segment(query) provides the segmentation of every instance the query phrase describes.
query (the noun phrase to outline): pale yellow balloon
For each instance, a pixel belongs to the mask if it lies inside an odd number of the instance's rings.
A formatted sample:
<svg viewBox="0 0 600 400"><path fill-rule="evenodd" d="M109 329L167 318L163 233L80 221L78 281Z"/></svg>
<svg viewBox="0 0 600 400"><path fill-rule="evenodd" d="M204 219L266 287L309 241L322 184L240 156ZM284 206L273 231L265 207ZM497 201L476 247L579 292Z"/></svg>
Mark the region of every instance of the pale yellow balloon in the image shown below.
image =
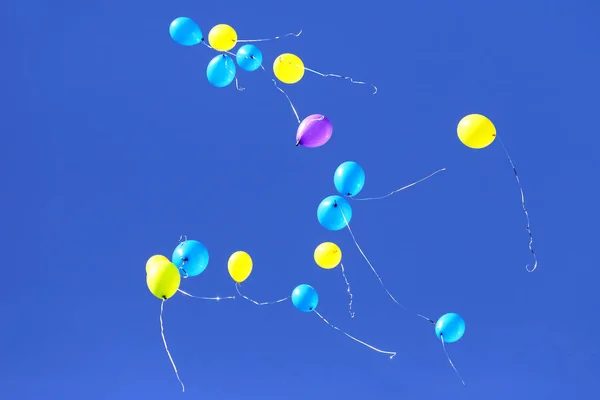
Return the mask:
<svg viewBox="0 0 600 400"><path fill-rule="evenodd" d="M457 133L461 142L469 148L478 149L484 148L490 145L496 138L496 129L493 123L485 116L478 114L470 114L461 119L457 127Z"/></svg>
<svg viewBox="0 0 600 400"><path fill-rule="evenodd" d="M237 251L231 255L228 261L228 270L230 275L235 282L240 283L244 281L248 278L252 271L253 263L251 258L249 254L243 251Z"/></svg>
<svg viewBox="0 0 600 400"><path fill-rule="evenodd" d="M154 255L147 260L146 267L146 272L147 274L154 268L166 262L171 262L165 256L161 255Z"/></svg>
<svg viewBox="0 0 600 400"><path fill-rule="evenodd" d="M227 51L232 49L236 45L238 37L236 31L230 26L226 24L218 24L211 29L208 35L208 40L211 47L218 51Z"/></svg>
<svg viewBox="0 0 600 400"><path fill-rule="evenodd" d="M273 69L275 75L282 83L292 84L296 83L303 78L305 71L304 65L301 59L295 55L288 52L277 57L274 62Z"/></svg>
<svg viewBox="0 0 600 400"><path fill-rule="evenodd" d="M158 298L166 300L172 297L176 293L180 286L181 278L178 268L172 263L167 261L159 264L150 269L150 270L146 277L147 285L151 293Z"/></svg>
<svg viewBox="0 0 600 400"><path fill-rule="evenodd" d="M317 265L324 269L332 269L336 267L340 264L342 258L342 254L341 250L335 243L329 242L325 242L317 246L314 252L314 259Z"/></svg>

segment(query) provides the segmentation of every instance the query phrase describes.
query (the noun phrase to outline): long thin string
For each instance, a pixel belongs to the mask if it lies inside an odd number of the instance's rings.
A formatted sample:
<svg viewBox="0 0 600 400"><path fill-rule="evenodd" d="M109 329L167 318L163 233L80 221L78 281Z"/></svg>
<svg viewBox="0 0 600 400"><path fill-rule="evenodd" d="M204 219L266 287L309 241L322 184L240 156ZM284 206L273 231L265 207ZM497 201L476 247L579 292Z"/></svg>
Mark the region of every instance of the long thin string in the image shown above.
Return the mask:
<svg viewBox="0 0 600 400"><path fill-rule="evenodd" d="M235 296L217 297L210 297L196 296L188 293L182 290L178 289L177 291L182 294L191 298L206 300L214 300L219 301L225 299L235 299Z"/></svg>
<svg viewBox="0 0 600 400"><path fill-rule="evenodd" d="M384 199L393 195L394 194L404 190L413 186L430 178L438 173L446 170L446 168L442 168L429 175L426 177L414 182L399 189L393 191L386 195L377 197L363 198L352 198L350 199L358 201L373 200L377 200Z"/></svg>
<svg viewBox="0 0 600 400"><path fill-rule="evenodd" d="M526 265L526 270L529 272L533 272L537 268L538 262L537 257L533 248L533 240L531 231L530 220L529 216L528 211L525 205L525 201L523 189L514 163L507 150L501 138L498 135L498 138L507 157L511 165L520 191L521 197L521 204L526 217L527 223L526 229L529 236L529 249L533 257L534 261L534 265L531 269L529 264Z"/></svg>
<svg viewBox="0 0 600 400"><path fill-rule="evenodd" d="M295 107L287 93L277 85L277 83L275 79L271 79L275 86L277 90L279 90L286 98L299 124L301 123L301 121L299 117L299 115ZM261 63L260 67L262 70L266 72L266 70L262 64ZM250 56L250 58L255 58L254 56Z"/></svg>
<svg viewBox="0 0 600 400"><path fill-rule="evenodd" d="M436 324L433 320L421 314L415 312L409 309L395 299L393 295L389 291L384 284L381 278L358 243L348 222L348 221L340 207L340 211L345 222L346 226L349 231L354 243L361 254L379 281L381 285L384 290L393 301L398 305L407 311L415 313L418 316L428 321L433 324Z"/></svg>
<svg viewBox="0 0 600 400"><path fill-rule="evenodd" d="M354 84L368 85L374 88L374 90L373 95L377 93L378 92L378 88L374 85L366 82L358 81L354 81L351 77L347 76L344 76L336 74L330 74L322 73L312 69L298 65L294 65L305 70L313 73L323 77L332 77L344 79L349 81Z"/></svg>
<svg viewBox="0 0 600 400"><path fill-rule="evenodd" d="M182 391L185 392L185 388L184 385L179 376L177 368L171 355L167 345L166 339L164 333L163 318L164 304L166 300L163 299L161 303L160 315L159 319L160 319L161 334L162 338L165 348L174 370L177 378L182 387Z"/></svg>
<svg viewBox="0 0 600 400"><path fill-rule="evenodd" d="M355 313L352 309L353 296L352 294L350 285L345 273L345 271L343 263L340 264L341 268L342 275L346 284L348 293L350 298L349 303L349 313L351 318L355 318Z"/></svg>
<svg viewBox="0 0 600 400"><path fill-rule="evenodd" d="M269 305L283 302L291 298L291 296L286 297L275 301L265 302L258 302L242 294L239 289L240 285L240 284L236 282L236 285L235 285L237 293L242 297L247 300L258 306Z"/></svg>
<svg viewBox="0 0 600 400"><path fill-rule="evenodd" d="M351 339L375 351L379 353L386 354L390 355L390 359L392 359L396 354L396 352L390 351L385 351L377 348L356 338L349 334L345 332L325 319L318 311L314 310L313 311L317 315L327 324L334 329L340 332Z"/></svg>
<svg viewBox="0 0 600 400"><path fill-rule="evenodd" d="M240 87L238 78L237 79L237 76L234 77L236 88L239 91L244 91L245 89L244 87ZM225 65L225 66L229 73L235 75L235 73L232 69L228 67L228 63L227 65L228 60L226 60ZM236 57L236 54L233 53L229 51L222 51L222 53L225 53L231 56ZM204 41L202 41L203 44L210 49L217 50Z"/></svg>
<svg viewBox="0 0 600 400"><path fill-rule="evenodd" d="M276 36L272 38L262 39L242 40L237 40L237 42L242 43L261 42L275 40L290 36L293 36L298 37L302 34L302 30L296 34L297 33L288 33L284 35L280 36Z"/></svg>
<svg viewBox="0 0 600 400"><path fill-rule="evenodd" d="M448 353L446 348L444 338L443 340L443 335L440 335L441 340L443 348L443 349L450 364L454 370L461 381L463 385L467 386L466 385L465 381L463 380L454 364L451 359Z"/></svg>
<svg viewBox="0 0 600 400"><path fill-rule="evenodd" d="M178 268L181 272L184 279L186 279L189 277L186 270L184 268L185 263L186 265L187 259L182 258L182 264ZM187 241L187 235L183 234L181 234L179 240L179 247L183 242Z"/></svg>

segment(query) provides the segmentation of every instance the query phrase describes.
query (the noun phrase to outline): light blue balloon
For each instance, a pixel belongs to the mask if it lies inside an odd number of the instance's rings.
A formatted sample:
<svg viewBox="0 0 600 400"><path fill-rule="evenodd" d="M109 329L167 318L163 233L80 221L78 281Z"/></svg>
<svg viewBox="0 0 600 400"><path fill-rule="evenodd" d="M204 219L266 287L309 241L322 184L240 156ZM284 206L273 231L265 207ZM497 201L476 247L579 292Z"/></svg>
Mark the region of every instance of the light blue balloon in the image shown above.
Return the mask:
<svg viewBox="0 0 600 400"><path fill-rule="evenodd" d="M352 209L347 200L342 197L335 195L329 196L322 200L317 209L317 217L320 224L326 229L334 231L340 230L346 227L346 223L344 219L349 223L352 217Z"/></svg>
<svg viewBox="0 0 600 400"><path fill-rule="evenodd" d="M192 19L185 17L178 17L171 22L169 30L173 40L183 46L193 46L198 44L204 40L203 35L199 27Z"/></svg>
<svg viewBox="0 0 600 400"><path fill-rule="evenodd" d="M438 338L442 336L445 343L452 343L457 341L463 337L466 328L465 323L463 319L460 315L453 313L447 313L438 319L435 325L435 332Z"/></svg>
<svg viewBox="0 0 600 400"><path fill-rule="evenodd" d="M236 60L239 66L243 69L247 71L254 71L260 67L263 61L263 57L261 51L255 46L250 44L246 44L239 48L236 54Z"/></svg>
<svg viewBox="0 0 600 400"><path fill-rule="evenodd" d="M297 286L292 293L291 299L294 306L299 310L305 312L311 312L315 310L318 304L318 295L315 289L309 285L305 284L300 284L302 285Z"/></svg>
<svg viewBox="0 0 600 400"><path fill-rule="evenodd" d="M236 66L232 59L227 54L221 54L214 57L208 64L206 72L208 80L211 84L217 87L226 87L234 80L236 73Z"/></svg>
<svg viewBox="0 0 600 400"><path fill-rule="evenodd" d="M172 256L172 263L179 268L181 275L186 276L196 276L202 273L206 268L209 262L209 253L205 246L201 243L195 240L187 240L180 243L175 249Z"/></svg>
<svg viewBox="0 0 600 400"><path fill-rule="evenodd" d="M334 184L339 193L343 196L347 196L352 197L357 195L363 189L365 182L365 173L362 167L354 161L346 161L338 166L334 174Z"/></svg>

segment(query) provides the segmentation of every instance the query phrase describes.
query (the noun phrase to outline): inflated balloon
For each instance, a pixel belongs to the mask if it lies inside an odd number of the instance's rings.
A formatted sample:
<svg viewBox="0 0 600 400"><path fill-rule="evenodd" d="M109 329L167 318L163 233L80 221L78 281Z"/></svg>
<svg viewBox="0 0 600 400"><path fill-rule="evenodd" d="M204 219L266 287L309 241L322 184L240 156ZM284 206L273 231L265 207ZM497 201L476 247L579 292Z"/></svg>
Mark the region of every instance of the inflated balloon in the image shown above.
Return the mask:
<svg viewBox="0 0 600 400"><path fill-rule="evenodd" d="M315 289L309 285L305 284L301 284L294 289L292 293L291 299L294 306L301 311L306 312L311 312L315 310L318 304L318 295Z"/></svg>
<svg viewBox="0 0 600 400"><path fill-rule="evenodd" d="M314 252L314 260L318 266L324 269L332 269L336 267L340 264L342 258L342 254L341 250L335 243L329 242L324 242L317 246Z"/></svg>
<svg viewBox="0 0 600 400"><path fill-rule="evenodd" d="M243 251L237 251L231 255L228 261L228 271L230 275L235 282L240 283L244 281L248 278L252 271L253 263L251 258L249 254Z"/></svg>
<svg viewBox="0 0 600 400"><path fill-rule="evenodd" d="M352 209L348 201L341 197L336 195L329 196L322 200L317 209L317 217L321 225L328 230L336 231L346 227L346 222L349 223L352 217Z"/></svg>
<svg viewBox="0 0 600 400"><path fill-rule="evenodd" d="M206 72L208 80L212 85L219 88L228 86L235 79L236 71L236 67L234 61L227 55L221 54L214 57L208 64Z"/></svg>
<svg viewBox="0 0 600 400"><path fill-rule="evenodd" d="M167 260L167 262L161 263L150 269L150 270L146 277L147 285L151 293L158 298L166 300L172 297L177 291L179 289L181 278L178 268L173 264Z"/></svg>
<svg viewBox="0 0 600 400"><path fill-rule="evenodd" d="M162 255L154 255L147 260L146 267L146 274L150 273L154 268L159 266L162 264L171 262L164 256Z"/></svg>
<svg viewBox="0 0 600 400"><path fill-rule="evenodd" d="M300 124L297 130L296 139L296 146L300 145L311 148L322 146L331 138L333 129L332 124L328 118L321 114L313 114L305 118Z"/></svg>
<svg viewBox="0 0 600 400"><path fill-rule="evenodd" d="M294 84L301 80L304 75L305 71L304 65L301 59L296 55L289 53L285 53L276 58L273 64L273 70L277 79L286 84Z"/></svg>
<svg viewBox="0 0 600 400"><path fill-rule="evenodd" d="M192 19L185 17L178 17L171 22L169 29L170 35L174 41L184 46L191 46L196 45L203 41L204 39L203 35L199 27Z"/></svg>
<svg viewBox="0 0 600 400"><path fill-rule="evenodd" d="M230 26L226 24L218 24L211 29L209 33L208 38L209 43L215 50L220 51L227 51L232 49L236 45L237 41L237 34L235 30Z"/></svg>
<svg viewBox="0 0 600 400"><path fill-rule="evenodd" d="M172 263L179 268L180 271L183 276L196 276L202 273L206 268L209 262L209 253L205 246L201 243L195 240L185 240L178 245L175 249L172 256Z"/></svg>
<svg viewBox="0 0 600 400"><path fill-rule="evenodd" d="M457 133L461 142L469 148L478 149L484 148L490 145L496 138L496 129L493 123L485 116L478 114L470 114L461 119L457 127Z"/></svg>
<svg viewBox="0 0 600 400"><path fill-rule="evenodd" d="M435 332L437 336L440 340L442 336L445 343L450 343L455 342L462 338L464 334L466 326L464 321L462 317L457 314L453 313L447 313L438 319L435 325Z"/></svg>
<svg viewBox="0 0 600 400"><path fill-rule="evenodd" d="M346 161L338 166L334 174L334 184L339 193L343 196L347 196L352 197L357 195L363 189L365 182L365 174L363 168L355 162L351 161Z"/></svg>
<svg viewBox="0 0 600 400"><path fill-rule="evenodd" d="M255 46L250 44L246 44L239 48L236 54L236 60L239 66L243 69L247 71L254 71L260 67L263 61L263 57L261 51Z"/></svg>

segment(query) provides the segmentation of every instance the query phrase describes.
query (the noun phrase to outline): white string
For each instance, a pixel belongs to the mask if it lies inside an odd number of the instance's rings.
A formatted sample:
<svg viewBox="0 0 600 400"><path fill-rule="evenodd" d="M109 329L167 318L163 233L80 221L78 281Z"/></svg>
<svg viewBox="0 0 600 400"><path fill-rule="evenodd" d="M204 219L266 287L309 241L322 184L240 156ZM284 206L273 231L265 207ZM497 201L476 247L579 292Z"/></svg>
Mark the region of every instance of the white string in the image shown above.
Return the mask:
<svg viewBox="0 0 600 400"><path fill-rule="evenodd" d="M384 284L381 278L359 245L341 208L339 209L345 222L346 226L349 231L354 243L361 254L379 281L381 285L384 290L393 301L398 305L407 311L414 312L409 309L395 299L394 297L389 291ZM414 313L418 316L434 324L436 323L431 319L419 313Z"/></svg>
<svg viewBox="0 0 600 400"><path fill-rule="evenodd" d="M340 332L351 339L377 352L390 355L390 359L394 359L393 358L396 354L396 352L388 351L381 350L371 345L360 340L345 332L336 326L335 326L325 319L320 313L315 310L312 311L317 314L324 322L334 329Z"/></svg>
<svg viewBox="0 0 600 400"><path fill-rule="evenodd" d="M520 191L521 197L521 204L526 217L527 223L526 229L528 233L529 237L529 249L533 257L534 261L534 265L531 269L529 264L526 265L526 270L529 272L533 272L537 268L538 262L537 257L534 251L533 246L533 240L531 231L530 220L527 208L526 209L524 194L516 168L503 142L499 136L497 136L511 165Z"/></svg>
<svg viewBox="0 0 600 400"><path fill-rule="evenodd" d="M182 258L182 264L178 268L181 272L184 279L186 279L189 277L186 270L185 271L184 266L187 261L187 259ZM183 234L181 234L179 240L179 247L183 242L187 241L187 235Z"/></svg>
<svg viewBox="0 0 600 400"><path fill-rule="evenodd" d="M355 318L355 313L352 309L353 296L351 290L349 282L346 276L344 266L342 262L341 264L340 264L343 277L347 287L347 291L349 295L350 298L349 303L349 313L351 318Z"/></svg>
<svg viewBox="0 0 600 400"><path fill-rule="evenodd" d="M428 179L438 173L446 170L446 168L442 168L429 175L428 176L410 184L399 189L393 191L386 195L378 197L362 198L352 198L350 199L360 201L369 200L378 200L386 198L391 196L396 193L406 189L419 183Z"/></svg>
<svg viewBox="0 0 600 400"><path fill-rule="evenodd" d="M260 42L268 41L272 40L276 40L284 37L291 36L299 37L302 33L302 30L296 34L297 33L288 33L284 35L280 36L276 36L272 38L262 39L242 40L238 40L237 42L241 43Z"/></svg>
<svg viewBox="0 0 600 400"><path fill-rule="evenodd" d="M178 380L182 387L182 391L185 392L185 388L184 385L179 376L177 368L174 362L167 345L166 339L164 334L163 317L164 306L165 298L161 303L160 318L159 316L160 321L161 333L162 338L165 348L174 370Z"/></svg>
<svg viewBox="0 0 600 400"><path fill-rule="evenodd" d="M343 79L348 80L352 83L355 84L368 85L374 88L374 90L373 95L377 93L378 92L378 88L376 86L369 83L364 82L360 81L354 81L351 77L347 76L344 76L336 74L328 74L322 73L312 69L305 67L303 67L305 70L321 76L324 77L334 77ZM302 68L302 66L298 65L294 65L297 67Z"/></svg>
<svg viewBox="0 0 600 400"><path fill-rule="evenodd" d="M460 375L457 369L453 363L448 353L446 348L442 333L440 336L442 343L443 349L450 364L454 370L464 386L466 386L466 384L465 382Z"/></svg>
<svg viewBox="0 0 600 400"><path fill-rule="evenodd" d="M299 124L301 123L301 121L299 117L299 115L295 107L290 98L285 91L278 86L276 80L272 78L272 81L277 89L285 96ZM264 71L266 72L266 70L262 64L260 64L260 68ZM250 58L254 58L254 56L250 56Z"/></svg>
<svg viewBox="0 0 600 400"><path fill-rule="evenodd" d="M283 302L291 298L291 296L274 301L266 302L258 302L249 298L241 293L239 289L240 285L240 284L236 282L236 290L240 296L256 305L260 306L274 304Z"/></svg>
<svg viewBox="0 0 600 400"><path fill-rule="evenodd" d="M188 293L182 290L178 289L177 291L186 296L197 299L208 300L214 300L219 301L225 299L235 299L235 296L217 297L210 297L196 296Z"/></svg>

